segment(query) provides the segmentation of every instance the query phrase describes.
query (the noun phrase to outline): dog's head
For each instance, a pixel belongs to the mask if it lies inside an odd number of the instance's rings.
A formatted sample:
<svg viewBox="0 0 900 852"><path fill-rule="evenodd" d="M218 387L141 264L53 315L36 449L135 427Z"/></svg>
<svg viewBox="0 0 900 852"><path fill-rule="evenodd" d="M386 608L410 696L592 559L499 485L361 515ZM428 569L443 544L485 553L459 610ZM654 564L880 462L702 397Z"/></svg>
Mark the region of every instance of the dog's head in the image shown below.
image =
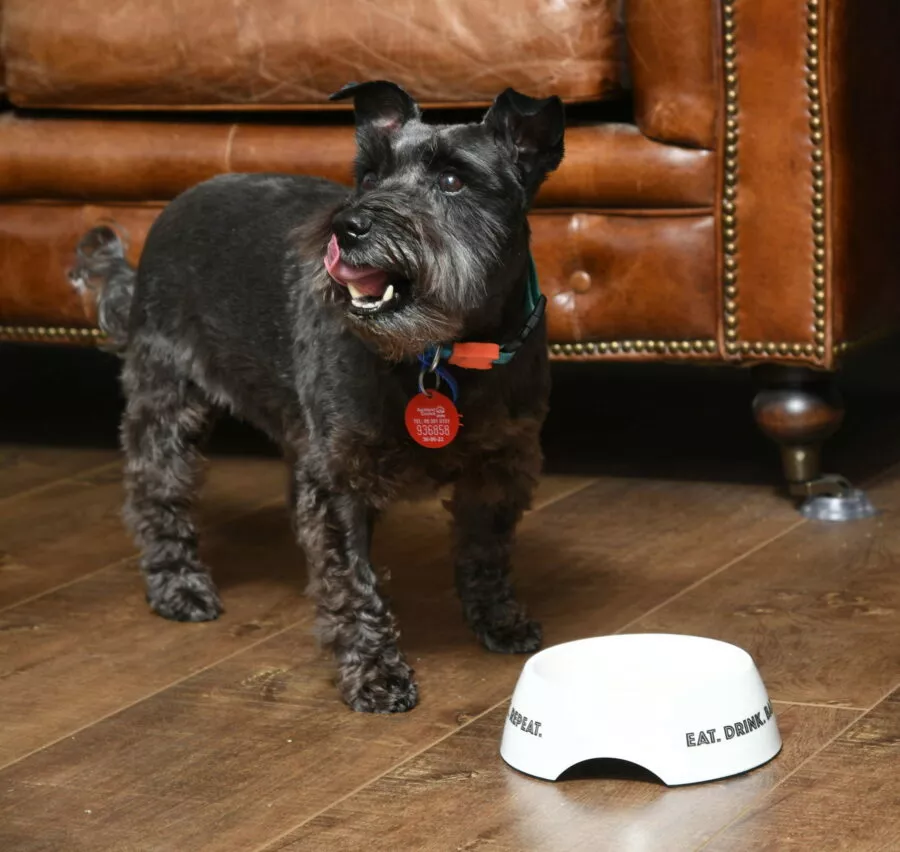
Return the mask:
<svg viewBox="0 0 900 852"><path fill-rule="evenodd" d="M498 96L479 124L429 125L422 122L418 105L402 88L390 82L378 81L344 87L332 99L353 98L357 132L356 185L346 204L333 215L325 263L327 292L346 312L355 330L392 358L418 354L430 343L450 342L461 337L477 318L500 310L517 275L527 269L527 211L545 176L559 165L563 155L564 115L562 103L556 96L538 101L508 89Z"/></svg>

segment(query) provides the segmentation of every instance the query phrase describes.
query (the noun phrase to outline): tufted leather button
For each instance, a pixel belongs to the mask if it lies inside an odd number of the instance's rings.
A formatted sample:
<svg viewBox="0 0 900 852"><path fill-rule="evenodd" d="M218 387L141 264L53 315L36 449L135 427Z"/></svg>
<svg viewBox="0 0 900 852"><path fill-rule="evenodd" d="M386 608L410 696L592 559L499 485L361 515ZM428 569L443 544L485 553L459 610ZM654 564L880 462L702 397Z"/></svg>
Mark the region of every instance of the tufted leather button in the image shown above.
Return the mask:
<svg viewBox="0 0 900 852"><path fill-rule="evenodd" d="M592 283L590 274L583 270L578 270L569 276L569 289L577 293L586 293L590 288Z"/></svg>

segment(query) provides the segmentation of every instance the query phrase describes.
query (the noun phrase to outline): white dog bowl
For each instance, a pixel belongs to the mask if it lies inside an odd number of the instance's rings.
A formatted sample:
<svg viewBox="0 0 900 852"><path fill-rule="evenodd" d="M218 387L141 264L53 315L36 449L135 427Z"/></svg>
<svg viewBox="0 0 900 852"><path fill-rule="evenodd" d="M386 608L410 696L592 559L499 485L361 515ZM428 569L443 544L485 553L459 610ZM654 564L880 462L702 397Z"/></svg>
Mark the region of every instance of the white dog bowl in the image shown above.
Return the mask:
<svg viewBox="0 0 900 852"><path fill-rule="evenodd" d="M745 650L721 641L685 635L657 634L629 634L584 639L547 648L527 661L517 684L502 735L501 757L514 768L542 779L555 780L567 769L590 758L612 758L628 761L649 770L669 786L714 780L744 772L770 761L781 749L781 739L768 697L754 662Z"/></svg>

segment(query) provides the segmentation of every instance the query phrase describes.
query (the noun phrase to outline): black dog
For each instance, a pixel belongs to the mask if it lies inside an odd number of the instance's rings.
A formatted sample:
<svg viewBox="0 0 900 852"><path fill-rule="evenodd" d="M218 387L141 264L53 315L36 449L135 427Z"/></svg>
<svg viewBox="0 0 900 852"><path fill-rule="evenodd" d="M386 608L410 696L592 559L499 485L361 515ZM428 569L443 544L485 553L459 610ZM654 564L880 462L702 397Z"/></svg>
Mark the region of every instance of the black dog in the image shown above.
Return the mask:
<svg viewBox="0 0 900 852"><path fill-rule="evenodd" d="M190 514L200 459L198 445L212 411L223 408L261 428L283 448L291 467L291 497L296 535L304 548L323 641L336 654L340 694L353 709L376 712L408 711L418 700L412 671L398 649L394 618L378 592L369 553L373 521L393 499L410 497L421 484L454 484L456 582L467 620L485 647L498 652L532 652L540 646L540 629L516 602L508 576L513 532L530 499L541 464L539 437L550 389L542 299L536 297L526 214L540 184L563 158L564 115L560 99L533 100L509 89L499 96L480 123L438 126L422 123L418 106L404 90L386 81L347 86L333 97L354 99L358 148L355 191L315 178L265 174L223 175L192 188L173 201L152 225L137 272L126 263L120 241L108 227L95 228L82 241L73 281L98 289L99 323L124 359L123 382L128 402L121 433L126 457L127 519L140 545L149 603L163 617L188 621L213 620L223 611L213 581L198 557L197 534ZM445 446L456 427L447 406L423 415L437 417L437 425L406 425L405 410L423 383L456 378L465 427Z"/></svg>

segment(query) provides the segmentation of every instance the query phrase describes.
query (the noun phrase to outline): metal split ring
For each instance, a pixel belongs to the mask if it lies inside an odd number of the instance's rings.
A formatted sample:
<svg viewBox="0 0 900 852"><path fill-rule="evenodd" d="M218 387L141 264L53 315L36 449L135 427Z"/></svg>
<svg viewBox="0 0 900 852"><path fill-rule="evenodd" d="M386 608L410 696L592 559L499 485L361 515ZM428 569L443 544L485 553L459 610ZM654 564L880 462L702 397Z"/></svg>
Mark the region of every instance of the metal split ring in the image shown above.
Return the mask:
<svg viewBox="0 0 900 852"><path fill-rule="evenodd" d="M436 382L433 391L438 391L441 385L441 378L439 373L423 368L419 373L418 386L421 393L430 399L430 392L426 391L424 384L424 378L427 373L431 373L434 375Z"/></svg>
<svg viewBox="0 0 900 852"><path fill-rule="evenodd" d="M425 389L424 384L424 380L426 373L435 375L436 384L433 390L438 391L441 385L441 376L437 371L441 358L441 347L436 345L430 366L421 368L419 375L418 384L420 392L427 397L431 396Z"/></svg>

